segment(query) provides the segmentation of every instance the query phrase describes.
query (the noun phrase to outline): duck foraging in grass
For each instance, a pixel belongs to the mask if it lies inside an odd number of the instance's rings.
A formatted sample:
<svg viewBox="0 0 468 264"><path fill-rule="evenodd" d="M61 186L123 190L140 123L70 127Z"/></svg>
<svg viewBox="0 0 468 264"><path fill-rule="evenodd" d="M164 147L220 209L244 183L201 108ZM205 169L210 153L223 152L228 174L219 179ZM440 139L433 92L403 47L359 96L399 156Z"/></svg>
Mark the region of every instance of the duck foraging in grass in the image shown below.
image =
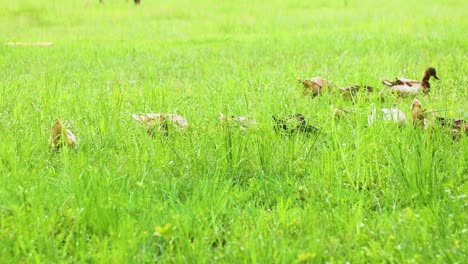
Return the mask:
<svg viewBox="0 0 468 264"><path fill-rule="evenodd" d="M302 133L306 134L311 133L315 133L319 131L318 128L309 124L304 115L299 113L287 116L282 118L278 118L274 116L272 116L275 123L274 129L277 133L290 134L290 135L295 134Z"/></svg>
<svg viewBox="0 0 468 264"><path fill-rule="evenodd" d="M426 95L430 90L430 82L429 84L430 77L434 77L435 79L439 80L435 68L429 66L426 70L421 81L404 78L397 78L393 81L387 80L382 80L382 83L389 88L389 90L397 94L402 97L413 95L413 96L418 94L421 92Z"/></svg>
<svg viewBox="0 0 468 264"><path fill-rule="evenodd" d="M301 83L304 87L303 94L306 95L310 94L314 97L317 96L323 92L324 90L333 86L332 82L328 80L321 77L312 77L314 78L307 79L301 80L303 79L298 79L299 83Z"/></svg>
<svg viewBox="0 0 468 264"><path fill-rule="evenodd" d="M61 121L57 119L55 119L52 124L49 142L53 150L58 150L63 147L66 146L70 148L75 148L76 146L77 140L76 142L76 137L70 130L65 128L65 127Z"/></svg>
<svg viewBox="0 0 468 264"><path fill-rule="evenodd" d="M432 127L438 124L443 127L450 129L449 133L452 133L455 139L461 134L468 134L468 122L465 120L457 118L449 118L436 116L434 112L438 111L428 111L422 108L422 104L418 99L414 99L412 105L412 118L414 127L421 126L426 129L430 126Z"/></svg>
<svg viewBox="0 0 468 264"><path fill-rule="evenodd" d="M338 87L338 90L341 95L343 99L350 100L352 100L356 98L359 92L360 91L364 89L367 94L373 93L373 87L366 85L352 85L348 87Z"/></svg>
<svg viewBox="0 0 468 264"><path fill-rule="evenodd" d="M423 109L421 104L420 100L419 100L415 98L412 103L411 108L412 122L414 127L421 126L425 128L426 128L427 124L427 120L426 118L427 114L425 109Z"/></svg>
<svg viewBox="0 0 468 264"><path fill-rule="evenodd" d="M303 94L307 95L311 94L313 98L315 97L327 91L327 90L334 94L339 93L343 99L347 100L351 100L355 99L359 91L364 89L368 93L372 93L374 89L370 86L364 85L353 85L346 87L341 87L334 84L330 81L321 77L314 77L310 79L297 79L304 87Z"/></svg>
<svg viewBox="0 0 468 264"><path fill-rule="evenodd" d="M241 130L245 130L249 128L250 127L255 126L257 123L255 119L249 117L241 116L232 116L226 117L224 114L220 112L220 114L219 118L221 126L224 127L225 124L236 123L239 125Z"/></svg>
<svg viewBox="0 0 468 264"><path fill-rule="evenodd" d="M463 133L468 135L468 122L465 120L457 118L453 119L450 118L436 117L436 119L441 126L450 128L455 137L458 136Z"/></svg>
<svg viewBox="0 0 468 264"><path fill-rule="evenodd" d="M185 117L179 115L173 114L151 113L140 115L132 114L132 117L137 121L146 125L148 134L154 137L156 132L154 130L157 125L157 130L161 132L167 136L169 129L169 124L176 128L180 131L186 130L188 126L188 122Z"/></svg>

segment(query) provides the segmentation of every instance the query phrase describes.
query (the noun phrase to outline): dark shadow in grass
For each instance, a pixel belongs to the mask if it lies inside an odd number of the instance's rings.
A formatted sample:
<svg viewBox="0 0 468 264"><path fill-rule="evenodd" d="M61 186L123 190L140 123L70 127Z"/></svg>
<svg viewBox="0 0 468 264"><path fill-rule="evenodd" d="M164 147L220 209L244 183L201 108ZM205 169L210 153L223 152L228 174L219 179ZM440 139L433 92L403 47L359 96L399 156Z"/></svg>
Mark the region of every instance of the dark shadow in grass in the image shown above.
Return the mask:
<svg viewBox="0 0 468 264"><path fill-rule="evenodd" d="M275 123L274 125L274 129L276 133L280 133L284 136L292 135L297 134L302 134L309 135L312 133L319 133L320 129L310 124L306 119L304 115L298 113L296 114L290 115L280 118L273 116L272 117Z"/></svg>

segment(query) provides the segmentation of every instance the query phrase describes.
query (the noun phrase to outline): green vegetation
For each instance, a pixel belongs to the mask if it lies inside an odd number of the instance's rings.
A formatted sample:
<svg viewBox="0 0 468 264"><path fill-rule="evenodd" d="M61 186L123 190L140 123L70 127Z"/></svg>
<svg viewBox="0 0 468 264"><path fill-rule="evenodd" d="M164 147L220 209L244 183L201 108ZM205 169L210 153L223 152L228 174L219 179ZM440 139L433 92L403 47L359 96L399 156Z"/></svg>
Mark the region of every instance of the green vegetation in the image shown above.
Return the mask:
<svg viewBox="0 0 468 264"><path fill-rule="evenodd" d="M383 90L380 79L402 76L419 79L428 66L435 67L441 80L432 82L430 95L418 97L426 108L440 110L442 116L467 118L468 1L305 1L300 0L248 1L145 1L139 6L125 0L92 1L87 5L85 0L47 1L19 0L3 2L0 13L0 255L5 263L72 262L124 263L156 262L287 263L357 263L370 262L461 263L468 259L468 156L466 135L453 142L452 136L437 128L431 131L379 121L368 127L367 118L373 102L378 107L396 106L410 117L411 98L360 99L354 105L328 93L314 99L302 96L298 77L322 76L340 85L367 84ZM130 114L148 112L177 113L188 118L191 127L184 134L169 130L169 136L148 137L145 127L134 121ZM303 113L321 132L310 136L283 137L274 133L272 115L281 116ZM50 125L55 118L69 121L67 127L77 135L78 149L52 152L48 144ZM255 117L258 126L245 131L232 127L220 128L219 113ZM342 120L333 119L333 107L355 107L358 112ZM50 47L6 46L7 42L29 42L48 41L55 43Z"/></svg>

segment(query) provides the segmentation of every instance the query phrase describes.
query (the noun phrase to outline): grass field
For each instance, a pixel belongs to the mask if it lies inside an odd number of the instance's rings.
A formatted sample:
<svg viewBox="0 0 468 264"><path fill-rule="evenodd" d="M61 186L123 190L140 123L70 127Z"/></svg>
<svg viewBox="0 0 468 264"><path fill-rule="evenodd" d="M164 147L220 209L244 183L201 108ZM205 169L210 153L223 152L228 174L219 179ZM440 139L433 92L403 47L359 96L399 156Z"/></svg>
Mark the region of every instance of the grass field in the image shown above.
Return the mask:
<svg viewBox="0 0 468 264"><path fill-rule="evenodd" d="M383 89L380 79L402 76L420 79L427 66L435 67L441 80L432 82L430 95L418 97L426 108L439 110L441 116L467 118L468 87L468 36L467 1L319 1L285 0L263 1L214 1L204 0L144 1L137 8L131 1L109 0L102 5L96 0L87 5L85 0L45 1L2 1L0 16L0 262L19 263L95 262L100 263L325 263L464 263L468 257L468 139L466 134L456 141L439 127L427 132L409 125L402 127L381 120L368 127L367 118L373 102L376 107L398 106L409 118L412 98L360 99L354 105L328 93L316 98L304 97L297 78L322 76L342 85L360 83ZM183 134L171 130L168 136L149 137L143 126L132 119L131 114L148 112L178 113L188 119L191 128ZM274 133L272 115L281 116L303 113L321 131L316 135L283 137ZM79 140L77 150L51 151L48 142L50 125L56 117L67 121ZM219 113L255 117L257 126L245 132L235 127L220 128ZM353 107L359 111L343 120L333 119L333 107ZM7 42L31 42L52 41L51 47L6 46Z"/></svg>

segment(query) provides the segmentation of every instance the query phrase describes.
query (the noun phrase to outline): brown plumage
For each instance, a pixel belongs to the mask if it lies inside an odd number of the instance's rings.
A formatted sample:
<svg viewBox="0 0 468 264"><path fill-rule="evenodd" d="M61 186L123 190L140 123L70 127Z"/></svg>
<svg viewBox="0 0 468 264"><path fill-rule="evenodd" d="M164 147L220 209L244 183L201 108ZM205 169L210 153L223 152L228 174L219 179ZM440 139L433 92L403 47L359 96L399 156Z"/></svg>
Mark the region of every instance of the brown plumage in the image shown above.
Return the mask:
<svg viewBox="0 0 468 264"><path fill-rule="evenodd" d="M321 77L314 77L310 79L303 79L305 80L298 79L298 80L304 87L303 94L306 95L310 94L314 97L322 93L324 90L333 86L332 82L328 80Z"/></svg>
<svg viewBox="0 0 468 264"><path fill-rule="evenodd" d="M420 126L425 127L426 125L426 115L425 111L422 107L421 102L417 99L415 98L413 101L411 109L412 121L414 126Z"/></svg>
<svg viewBox="0 0 468 264"><path fill-rule="evenodd" d="M325 79L321 77L314 77L310 79L297 79L302 84L304 88L303 93L305 95L311 95L314 97L319 95L329 90L332 94L339 93L343 99L348 100L353 100L361 89L366 89L366 93L372 93L374 89L370 86L364 85L353 85L346 87L341 87L334 84L329 80Z"/></svg>
<svg viewBox="0 0 468 264"><path fill-rule="evenodd" d="M428 129L428 126L435 126L434 119L443 127L449 128L451 133L456 137L463 133L468 134L468 122L462 119L456 118L447 118L435 116L434 112L423 109L421 103L418 99L414 99L412 105L412 118L414 126L421 126Z"/></svg>
<svg viewBox="0 0 468 264"><path fill-rule="evenodd" d="M74 134L69 130L65 128L63 124L60 120L56 119L52 124L49 142L53 150L59 150L61 147L66 146L71 148L75 148L76 146L76 138Z"/></svg>
<svg viewBox="0 0 468 264"><path fill-rule="evenodd" d="M344 87L338 87L338 91L339 91L343 99L350 100L351 100L355 99L360 90L365 89L366 93L372 93L373 91L373 87L366 85L350 85L352 86Z"/></svg>
<svg viewBox="0 0 468 264"><path fill-rule="evenodd" d="M468 134L468 122L462 119L455 118L455 119L439 117L435 117L441 126L448 127L452 130L453 134L458 136L462 133Z"/></svg>

